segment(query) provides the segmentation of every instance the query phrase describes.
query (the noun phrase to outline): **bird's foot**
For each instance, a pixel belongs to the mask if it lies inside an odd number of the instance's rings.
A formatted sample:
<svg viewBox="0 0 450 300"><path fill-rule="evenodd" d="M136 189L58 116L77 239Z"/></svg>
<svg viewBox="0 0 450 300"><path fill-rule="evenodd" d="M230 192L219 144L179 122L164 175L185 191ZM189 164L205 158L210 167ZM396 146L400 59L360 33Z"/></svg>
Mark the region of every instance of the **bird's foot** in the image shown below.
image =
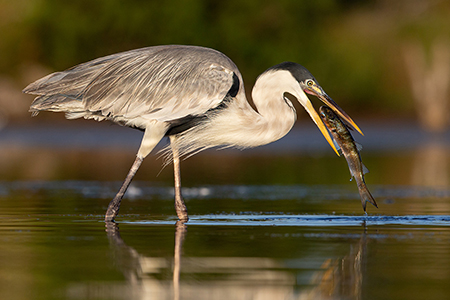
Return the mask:
<svg viewBox="0 0 450 300"><path fill-rule="evenodd" d="M115 217L116 216L112 216L107 214L105 216L104 222L105 220L105 223L114 223Z"/></svg>
<svg viewBox="0 0 450 300"><path fill-rule="evenodd" d="M188 222L189 218L188 215L187 210L181 211L177 210L177 215L179 219L180 222L184 223Z"/></svg>
<svg viewBox="0 0 450 300"><path fill-rule="evenodd" d="M182 223L184 223L188 222L189 218L188 215L187 208L182 198L180 199L176 199L175 203L175 207L177 215L179 219Z"/></svg>
<svg viewBox="0 0 450 300"><path fill-rule="evenodd" d="M114 222L115 218L118 214L120 207L120 205L121 197L118 201L115 197L109 204L105 216L105 221L106 223L110 222Z"/></svg>

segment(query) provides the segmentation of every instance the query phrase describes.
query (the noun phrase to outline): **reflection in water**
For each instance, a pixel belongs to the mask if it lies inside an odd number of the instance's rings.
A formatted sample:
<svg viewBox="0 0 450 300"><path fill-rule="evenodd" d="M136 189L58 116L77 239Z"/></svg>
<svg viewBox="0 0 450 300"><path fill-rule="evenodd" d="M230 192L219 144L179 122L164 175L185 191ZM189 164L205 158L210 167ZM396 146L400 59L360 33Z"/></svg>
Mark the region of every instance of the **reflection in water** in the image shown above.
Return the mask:
<svg viewBox="0 0 450 300"><path fill-rule="evenodd" d="M182 247L187 231L187 227L185 223L177 220L175 234L174 258L173 277L174 300L180 300L180 281L181 261Z"/></svg>
<svg viewBox="0 0 450 300"><path fill-rule="evenodd" d="M322 274L317 274L314 278L312 283L317 286L308 293L308 297L305 299L325 299L329 300L336 299L362 299L362 288L364 269L366 262L366 256L367 240L366 233L364 232L358 242L350 246L350 252L342 258L333 260L329 259L324 262L322 266L325 270Z"/></svg>
<svg viewBox="0 0 450 300"><path fill-rule="evenodd" d="M116 297L119 299L128 297L131 299L138 299L141 293L140 288L133 288L136 286L140 286L140 283L143 273L140 261L140 254L134 249L126 245L120 235L119 229L117 223L108 222L106 225L106 230L112 251L112 255L115 265L123 274L126 279L128 284L120 288L113 288L113 295L109 295L105 290L105 294L100 296ZM91 294L91 291L86 294Z"/></svg>
<svg viewBox="0 0 450 300"><path fill-rule="evenodd" d="M187 233L187 226L179 221L175 226L175 235L174 258L154 257L148 257L140 254L133 248L125 244L120 235L118 226L114 223L107 224L106 232L109 239L116 267L123 273L127 281L126 285L112 287L107 293L115 293L103 295L121 299L219 299L256 299L260 300L287 299L361 299L361 289L364 270L363 269L367 244L366 233L362 234L358 242L351 246L349 254L340 259L328 259L323 262L321 269L314 272L311 277L310 283L299 291L298 279L289 263L270 258L244 257L189 257L182 260L183 243ZM171 283L164 279L164 273L172 268L173 274ZM180 283L180 274L184 274L182 278Z"/></svg>
<svg viewBox="0 0 450 300"><path fill-rule="evenodd" d="M111 296L122 298L121 295L128 299L146 299L149 295L154 296L158 299L169 299L172 292L174 300L180 299L180 280L181 262L182 246L187 230L187 226L183 223L178 221L175 226L175 242L174 251L173 270L172 291L170 285L163 281L156 279L161 270L169 268L170 264L165 258L153 258L142 256L133 248L126 245L120 235L118 224L111 222L106 223L106 230L113 254L113 258L117 267L124 275L129 285L123 288L119 293Z"/></svg>

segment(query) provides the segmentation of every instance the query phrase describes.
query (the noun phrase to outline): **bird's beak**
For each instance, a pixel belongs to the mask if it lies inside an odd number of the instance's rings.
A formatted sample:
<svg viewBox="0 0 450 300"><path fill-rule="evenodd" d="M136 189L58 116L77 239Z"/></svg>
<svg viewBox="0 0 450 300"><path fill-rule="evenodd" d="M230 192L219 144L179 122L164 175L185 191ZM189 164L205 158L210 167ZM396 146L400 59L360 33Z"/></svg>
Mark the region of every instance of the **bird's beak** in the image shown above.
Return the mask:
<svg viewBox="0 0 450 300"><path fill-rule="evenodd" d="M320 86L314 83L313 85L306 88L303 90L307 93L315 96L319 98L322 102L335 111L338 115L338 116L342 118L344 122L352 127L362 135L364 135L357 125L356 124L350 117L347 113L336 104L333 99L326 94Z"/></svg>
<svg viewBox="0 0 450 300"><path fill-rule="evenodd" d="M304 87L304 91L309 94L313 95L317 97L328 106L332 109L342 118L344 122L348 124L356 130L363 135L362 131L359 128L351 118L327 95L319 85L314 84L305 88ZM315 122L319 129L338 156L340 156L327 129L322 120L317 113L312 105L312 104L309 100L306 104L306 109L309 114L314 122Z"/></svg>
<svg viewBox="0 0 450 300"><path fill-rule="evenodd" d="M321 132L334 151L335 151L338 156L340 156L340 155L334 144L334 143L330 135L323 122L317 113L312 104L309 100L308 102L307 100L305 108L306 110L309 114L312 119L318 127Z"/></svg>

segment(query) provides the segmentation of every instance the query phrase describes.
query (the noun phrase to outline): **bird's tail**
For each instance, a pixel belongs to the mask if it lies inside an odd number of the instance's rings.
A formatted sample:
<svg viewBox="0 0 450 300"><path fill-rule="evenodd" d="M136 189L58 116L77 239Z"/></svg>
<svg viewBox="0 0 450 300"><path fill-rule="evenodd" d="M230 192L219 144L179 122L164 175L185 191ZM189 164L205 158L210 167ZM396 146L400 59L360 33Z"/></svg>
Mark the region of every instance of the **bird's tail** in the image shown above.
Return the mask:
<svg viewBox="0 0 450 300"><path fill-rule="evenodd" d="M378 208L377 204L375 200L368 189L365 183L361 183L363 184L358 184L358 187L361 200L364 211L366 211L366 202L369 202L377 208Z"/></svg>
<svg viewBox="0 0 450 300"><path fill-rule="evenodd" d="M33 116L37 115L41 111L64 112L68 113L79 112L85 111L84 107L81 100L77 99L70 98L63 95L45 95L43 96L39 96L35 98L31 105L29 110Z"/></svg>
<svg viewBox="0 0 450 300"><path fill-rule="evenodd" d="M29 111L34 115L38 114L41 111L64 112L72 112L85 111L84 105L82 99L82 93L87 83L83 81L84 77L77 76L75 70L67 70L69 71L58 72L50 74L28 85L23 91L24 93L37 95L30 107Z"/></svg>

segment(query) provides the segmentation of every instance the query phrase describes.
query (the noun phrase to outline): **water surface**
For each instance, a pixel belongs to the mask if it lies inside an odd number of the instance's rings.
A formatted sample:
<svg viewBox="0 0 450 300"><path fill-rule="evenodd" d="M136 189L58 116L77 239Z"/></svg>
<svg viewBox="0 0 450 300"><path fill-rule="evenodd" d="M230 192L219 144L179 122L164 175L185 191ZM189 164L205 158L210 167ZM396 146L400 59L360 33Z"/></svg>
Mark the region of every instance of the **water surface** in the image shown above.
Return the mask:
<svg viewBox="0 0 450 300"><path fill-rule="evenodd" d="M379 210L368 204L368 215L364 214L355 183L350 181L345 159L336 157L315 128L294 132L281 141L260 150L207 152L182 162L183 191L191 218L187 224L178 224L174 210L171 166L161 169L161 159L147 158L125 198L116 225L104 226L104 213L132 162L139 143L140 133L125 128L100 126L73 128L8 128L0 132L0 242L0 299L323 299L448 299L450 295L450 198L448 134L434 137L406 126L380 130L369 126L365 133L363 160L371 172L365 178L379 205Z"/></svg>

